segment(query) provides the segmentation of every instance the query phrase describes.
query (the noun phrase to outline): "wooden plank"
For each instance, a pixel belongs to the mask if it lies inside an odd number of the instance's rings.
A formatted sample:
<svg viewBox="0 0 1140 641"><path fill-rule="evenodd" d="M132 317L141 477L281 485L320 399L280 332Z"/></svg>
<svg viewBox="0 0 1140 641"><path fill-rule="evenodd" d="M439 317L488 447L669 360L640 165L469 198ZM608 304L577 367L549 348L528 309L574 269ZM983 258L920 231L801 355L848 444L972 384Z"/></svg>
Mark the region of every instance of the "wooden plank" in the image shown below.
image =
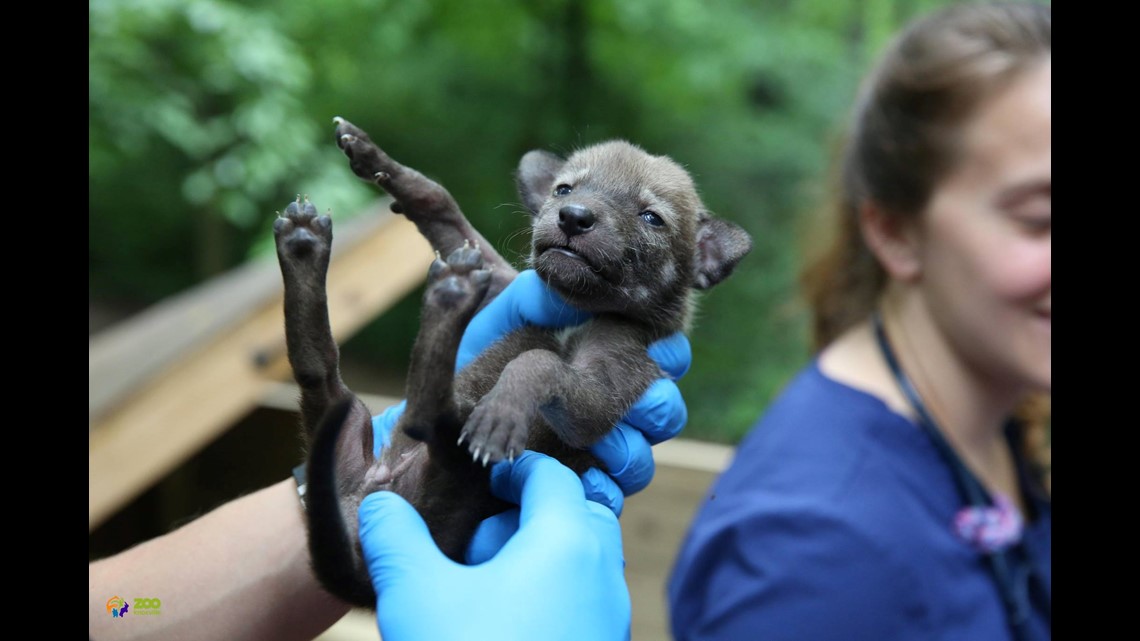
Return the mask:
<svg viewBox="0 0 1140 641"><path fill-rule="evenodd" d="M289 374L285 355L280 275L275 295L243 314L244 318L224 331L214 331L198 347L182 351L174 363L132 388L128 396L92 420L89 442L89 529L94 529L113 513L212 440L256 406L266 394L266 385ZM330 319L334 335L341 342L424 281L433 253L414 226L401 217L385 214L354 246L341 248L337 233L328 276Z"/></svg>
<svg viewBox="0 0 1140 641"><path fill-rule="evenodd" d="M89 421L95 421L116 404L128 397L135 388L208 340L239 322L247 315L276 298L281 287L281 278L276 266L268 261L256 261L241 266L202 285L167 299L91 337L89 344Z"/></svg>
<svg viewBox="0 0 1140 641"><path fill-rule="evenodd" d="M376 612L363 609L352 609L338 622L314 639L314 641L382 641L378 629Z"/></svg>
<svg viewBox="0 0 1140 641"><path fill-rule="evenodd" d="M280 299L282 284L279 268L273 256L235 268L204 283L162 301L128 319L92 336L89 342L89 421L94 421L120 401L129 396L132 390L219 334L228 330L259 308ZM337 225L334 230L333 257L348 251L393 220L394 216L386 209L390 200L384 199L368 211Z"/></svg>
<svg viewBox="0 0 1140 641"><path fill-rule="evenodd" d="M300 413L299 403L300 393L299 387L292 383L275 382L267 385L260 401L260 405L267 408ZM380 413L385 409L400 402L401 398L384 395L361 393L354 391L358 398L374 413Z"/></svg>
<svg viewBox="0 0 1140 641"><path fill-rule="evenodd" d="M626 565L626 580L631 594L633 639L671 639L665 589L668 578L690 523L706 493L716 477L716 473L666 464L658 466L654 479L646 489L627 499L620 519Z"/></svg>
<svg viewBox="0 0 1140 641"><path fill-rule="evenodd" d="M734 448L726 445L689 439L676 438L653 446L654 459L657 465L719 474L725 470L730 463L735 452Z"/></svg>

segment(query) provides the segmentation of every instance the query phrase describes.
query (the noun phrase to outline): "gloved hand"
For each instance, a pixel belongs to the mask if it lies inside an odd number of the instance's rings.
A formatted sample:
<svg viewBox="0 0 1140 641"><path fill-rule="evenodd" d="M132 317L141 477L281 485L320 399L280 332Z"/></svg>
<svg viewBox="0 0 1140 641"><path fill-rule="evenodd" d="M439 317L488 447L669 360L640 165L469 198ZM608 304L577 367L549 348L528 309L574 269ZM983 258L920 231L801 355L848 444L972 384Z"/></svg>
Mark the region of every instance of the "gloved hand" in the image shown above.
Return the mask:
<svg viewBox="0 0 1140 641"><path fill-rule="evenodd" d="M662 378L655 381L610 433L590 449L607 466L608 474L593 467L580 476L588 499L608 507L619 517L624 505L624 498L645 488L654 476L655 466L651 446L677 435L687 420L687 409L674 380ZM519 528L519 509L513 508L481 521L467 549L465 560L470 564L482 563L493 556ZM690 345L686 337L680 333L653 343L648 354L656 360L665 372L675 377L683 376L691 361ZM493 475L506 463L501 461L492 471Z"/></svg>
<svg viewBox="0 0 1140 641"><path fill-rule="evenodd" d="M572 471L550 457L528 450L512 464L497 465L492 475L492 490L499 498L520 504L518 530L493 559L475 567L453 563L438 550L422 518L408 502L392 492L377 492L365 498L359 510L361 544L377 596L377 618L384 641L467 639L476 641L555 640L628 640L630 632L631 604L624 576L621 534L615 513L585 497L582 484Z"/></svg>
<svg viewBox="0 0 1140 641"><path fill-rule="evenodd" d="M624 497L635 493L648 485L654 475L655 467L650 446L677 436L687 420L687 409L675 381L686 373L691 363L691 350L688 338L678 333L652 344L647 352L669 377L656 380L611 432L591 449L606 466L608 474L593 468L581 476L588 499L607 506L619 516L623 508ZM509 332L528 324L549 327L571 326L585 321L589 315L572 308L542 282L534 270L522 271L490 304L473 318L463 336L457 357L457 370L469 363L484 349ZM481 525L468 550L467 562L477 563L491 557L517 529L519 513L514 509L487 519ZM374 440L377 450L390 441L390 434L405 406L404 401L373 418Z"/></svg>

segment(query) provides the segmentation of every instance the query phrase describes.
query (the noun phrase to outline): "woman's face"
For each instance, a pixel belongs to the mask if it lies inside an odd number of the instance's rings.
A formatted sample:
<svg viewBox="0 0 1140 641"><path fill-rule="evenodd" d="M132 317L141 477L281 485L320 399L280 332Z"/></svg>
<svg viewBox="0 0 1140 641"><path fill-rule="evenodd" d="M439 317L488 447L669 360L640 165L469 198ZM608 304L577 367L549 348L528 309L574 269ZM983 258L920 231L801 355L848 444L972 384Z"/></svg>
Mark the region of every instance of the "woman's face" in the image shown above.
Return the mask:
<svg viewBox="0 0 1140 641"><path fill-rule="evenodd" d="M922 290L942 331L968 366L988 383L1047 391L1051 389L1051 63L1047 60L1019 76L1009 87L989 99L963 128L961 140L963 153L955 170L935 189L919 229Z"/></svg>

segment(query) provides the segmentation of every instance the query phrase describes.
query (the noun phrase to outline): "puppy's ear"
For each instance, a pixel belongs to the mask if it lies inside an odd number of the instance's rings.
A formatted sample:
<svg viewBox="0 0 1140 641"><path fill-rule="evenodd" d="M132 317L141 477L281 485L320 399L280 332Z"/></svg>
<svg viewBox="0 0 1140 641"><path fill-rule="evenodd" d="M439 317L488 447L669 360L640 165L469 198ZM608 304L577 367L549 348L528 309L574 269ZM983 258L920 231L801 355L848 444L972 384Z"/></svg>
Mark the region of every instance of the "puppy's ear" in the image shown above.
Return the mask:
<svg viewBox="0 0 1140 641"><path fill-rule="evenodd" d="M752 249L752 240L749 234L737 225L728 221L712 218L705 212L699 219L697 234L696 264L694 278L694 286L700 289L708 289L730 275L736 265Z"/></svg>
<svg viewBox="0 0 1140 641"><path fill-rule="evenodd" d="M516 179L518 190L524 204L533 214L537 214L545 200L552 195L554 184L554 179L565 163L565 160L549 152L536 150L525 154L520 161Z"/></svg>

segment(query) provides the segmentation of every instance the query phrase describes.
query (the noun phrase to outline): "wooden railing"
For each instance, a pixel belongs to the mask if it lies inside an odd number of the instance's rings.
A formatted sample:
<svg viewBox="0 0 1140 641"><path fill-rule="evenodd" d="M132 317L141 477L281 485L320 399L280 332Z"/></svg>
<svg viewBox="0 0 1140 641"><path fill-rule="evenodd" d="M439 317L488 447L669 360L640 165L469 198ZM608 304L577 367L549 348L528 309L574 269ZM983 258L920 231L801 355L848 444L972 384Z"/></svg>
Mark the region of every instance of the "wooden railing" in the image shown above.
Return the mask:
<svg viewBox="0 0 1140 641"><path fill-rule="evenodd" d="M278 405L291 376L285 352L281 275L275 259L250 263L200 285L92 336L89 345L89 532L261 404ZM330 320L334 336L341 343L422 283L433 255L430 245L405 218L388 213L386 200L371 211L336 225L328 281Z"/></svg>

